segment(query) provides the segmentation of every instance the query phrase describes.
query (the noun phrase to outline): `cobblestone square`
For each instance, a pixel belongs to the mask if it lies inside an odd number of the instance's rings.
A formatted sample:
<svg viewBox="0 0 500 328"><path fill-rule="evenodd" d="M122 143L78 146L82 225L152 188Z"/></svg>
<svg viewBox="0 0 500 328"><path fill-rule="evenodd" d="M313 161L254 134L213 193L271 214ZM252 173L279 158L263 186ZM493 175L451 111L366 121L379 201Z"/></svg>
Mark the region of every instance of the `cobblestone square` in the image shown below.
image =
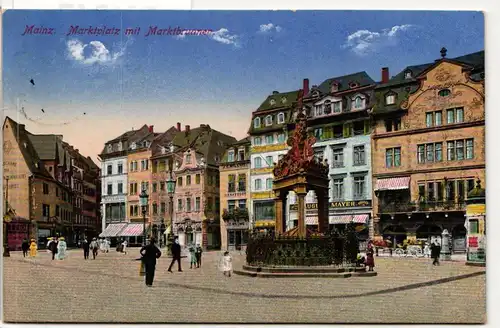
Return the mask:
<svg viewBox="0 0 500 328"><path fill-rule="evenodd" d="M168 273L167 269L170 259L163 257L158 261L154 286L148 289L139 275L138 249L131 249L127 255L114 252L99 254L96 260L84 260L82 251L74 249L64 261L52 261L50 255L43 251L35 258L23 258L21 253L13 251L10 258L4 258L4 322L14 322L131 323L220 323L224 322L257 323L484 323L486 319L485 268L468 267L462 262L444 262L438 267L432 266L429 260L401 258L376 258L377 277L327 279L323 278L253 278L234 275L227 279L216 269L220 253L206 252L201 269L190 269L187 259L183 259L183 272ZM240 267L244 260L244 255L234 254L234 267Z"/></svg>

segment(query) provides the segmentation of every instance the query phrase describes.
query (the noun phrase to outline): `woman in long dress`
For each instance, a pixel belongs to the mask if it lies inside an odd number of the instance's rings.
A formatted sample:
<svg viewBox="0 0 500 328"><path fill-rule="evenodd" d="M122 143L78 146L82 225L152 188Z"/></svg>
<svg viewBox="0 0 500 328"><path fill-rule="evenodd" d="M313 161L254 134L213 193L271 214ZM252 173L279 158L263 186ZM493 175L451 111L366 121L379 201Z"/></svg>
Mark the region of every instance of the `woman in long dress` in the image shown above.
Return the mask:
<svg viewBox="0 0 500 328"><path fill-rule="evenodd" d="M227 250L224 254L223 259L222 257L221 270L222 270L224 275L228 277L231 277L232 267L232 259L228 251Z"/></svg>
<svg viewBox="0 0 500 328"><path fill-rule="evenodd" d="M57 254L59 260L63 260L66 256L67 245L65 241L64 237L60 237L62 238L59 238L59 242L57 246L58 251Z"/></svg>
<svg viewBox="0 0 500 328"><path fill-rule="evenodd" d="M35 239L31 239L31 243L29 248L30 252L30 257L35 257L37 254L37 245L35 241Z"/></svg>
<svg viewBox="0 0 500 328"><path fill-rule="evenodd" d="M367 246L366 257L366 266L368 267L368 271L373 271L374 265L374 253L372 240L371 242L370 240Z"/></svg>

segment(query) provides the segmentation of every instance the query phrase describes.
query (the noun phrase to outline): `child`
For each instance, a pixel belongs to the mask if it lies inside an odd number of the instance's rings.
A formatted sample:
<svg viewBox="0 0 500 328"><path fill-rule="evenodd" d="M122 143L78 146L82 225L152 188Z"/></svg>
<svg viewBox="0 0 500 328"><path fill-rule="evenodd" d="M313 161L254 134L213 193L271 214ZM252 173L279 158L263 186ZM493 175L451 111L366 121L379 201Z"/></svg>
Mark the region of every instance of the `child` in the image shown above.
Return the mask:
<svg viewBox="0 0 500 328"><path fill-rule="evenodd" d="M232 259L228 251L227 250L224 254L222 261L222 270L225 276L231 277L232 265Z"/></svg>
<svg viewBox="0 0 500 328"><path fill-rule="evenodd" d="M189 246L190 260L190 268L192 269L194 264L195 269L197 265L196 249L192 244Z"/></svg>
<svg viewBox="0 0 500 328"><path fill-rule="evenodd" d="M31 243L29 248L30 250L30 257L35 257L37 254L37 245L35 241L35 239L31 239Z"/></svg>

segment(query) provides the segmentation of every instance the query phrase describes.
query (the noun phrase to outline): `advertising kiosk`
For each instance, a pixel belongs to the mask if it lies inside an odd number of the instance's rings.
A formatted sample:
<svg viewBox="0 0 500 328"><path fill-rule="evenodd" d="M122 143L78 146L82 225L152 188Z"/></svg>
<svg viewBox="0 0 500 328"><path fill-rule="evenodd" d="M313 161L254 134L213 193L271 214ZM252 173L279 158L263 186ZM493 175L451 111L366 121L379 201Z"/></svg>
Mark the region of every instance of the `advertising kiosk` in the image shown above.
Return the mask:
<svg viewBox="0 0 500 328"><path fill-rule="evenodd" d="M478 180L475 188L468 193L468 196L466 210L466 221L465 225L467 230L467 260L466 264L469 265L485 266L486 262L486 208L485 189L481 188L481 181Z"/></svg>

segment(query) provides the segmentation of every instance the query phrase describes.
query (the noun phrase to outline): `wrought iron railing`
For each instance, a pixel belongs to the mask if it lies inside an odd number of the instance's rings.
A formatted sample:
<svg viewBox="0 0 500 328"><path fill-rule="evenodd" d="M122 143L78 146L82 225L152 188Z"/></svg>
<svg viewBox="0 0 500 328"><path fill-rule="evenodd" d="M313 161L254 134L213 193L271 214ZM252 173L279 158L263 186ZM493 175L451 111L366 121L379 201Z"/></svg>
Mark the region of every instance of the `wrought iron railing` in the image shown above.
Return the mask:
<svg viewBox="0 0 500 328"><path fill-rule="evenodd" d="M355 265L357 255L359 251L359 242L353 226L351 223L344 234L339 234L333 230L325 235L320 235L304 238L293 236L275 236L271 234L264 235L260 234L252 234L249 238L246 251L246 257L248 265L263 266L328 266L333 265L341 267L350 267Z"/></svg>
<svg viewBox="0 0 500 328"><path fill-rule="evenodd" d="M389 213L412 212L417 212L440 211L458 211L465 210L465 201L430 201L426 202L413 202L399 203L379 204L379 213Z"/></svg>

